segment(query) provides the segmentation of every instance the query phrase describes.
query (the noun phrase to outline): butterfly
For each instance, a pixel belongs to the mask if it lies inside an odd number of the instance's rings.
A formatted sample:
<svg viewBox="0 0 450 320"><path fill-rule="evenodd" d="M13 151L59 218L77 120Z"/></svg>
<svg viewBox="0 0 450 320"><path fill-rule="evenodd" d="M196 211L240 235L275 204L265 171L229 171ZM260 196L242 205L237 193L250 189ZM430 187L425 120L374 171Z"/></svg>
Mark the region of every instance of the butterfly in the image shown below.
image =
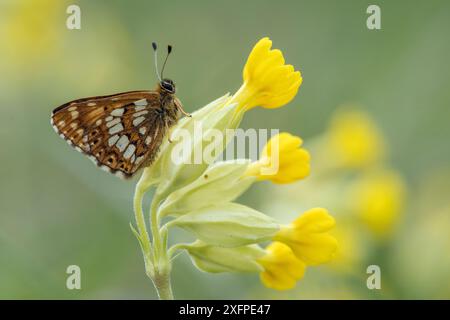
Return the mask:
<svg viewBox="0 0 450 320"><path fill-rule="evenodd" d="M56 132L65 140L78 151L86 155L102 169L122 178L130 178L139 170L152 164L166 135L171 127L178 122L180 113L191 116L183 110L181 102L175 95L176 88L173 81L162 76L168 58L173 48L168 46L167 54L160 74L158 73L157 60L157 43L153 43L156 73L159 80L155 90L142 90L125 92L103 96L98 96L79 99L68 102L54 109L51 116L51 123Z"/></svg>

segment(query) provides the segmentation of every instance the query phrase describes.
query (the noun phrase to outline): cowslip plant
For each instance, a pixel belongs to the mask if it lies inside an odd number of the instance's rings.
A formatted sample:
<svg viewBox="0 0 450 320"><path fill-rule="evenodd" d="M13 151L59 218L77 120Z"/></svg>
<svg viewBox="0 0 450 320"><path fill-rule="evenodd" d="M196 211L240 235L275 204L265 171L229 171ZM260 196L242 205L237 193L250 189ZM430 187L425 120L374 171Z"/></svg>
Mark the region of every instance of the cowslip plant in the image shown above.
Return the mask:
<svg viewBox="0 0 450 320"><path fill-rule="evenodd" d="M212 273L225 272L240 272L259 273L262 283L268 287L280 290L293 288L298 280L303 277L306 266L328 262L333 256L337 246L336 240L328 234L335 222L325 209L317 208L309 210L289 224L282 224L254 209L234 201L257 181L269 180L274 183L290 183L306 177L310 170L308 152L301 147L303 140L288 133L281 133L271 138L264 148L258 160L240 159L218 161L218 157L232 137L229 130L238 128L245 112L255 107L276 108L283 106L294 98L302 82L301 74L290 65L286 65L281 51L271 49L272 43L268 38L263 38L253 47L243 71L243 85L234 95L225 95L194 112L190 118L184 118L172 129L170 141L164 142L158 157L150 167L146 168L136 186L134 201L136 228L130 225L140 244L144 259L146 273L153 283L161 299L173 299L170 277L173 257L180 251L186 252L199 270ZM191 243L176 243L169 246L168 237L175 227L187 230L197 239ZM151 188L155 188L149 211L149 232L143 209L143 197ZM211 150L210 157L217 160L211 163L203 158L191 161L199 150ZM199 125L202 129L200 133L195 130Z"/></svg>

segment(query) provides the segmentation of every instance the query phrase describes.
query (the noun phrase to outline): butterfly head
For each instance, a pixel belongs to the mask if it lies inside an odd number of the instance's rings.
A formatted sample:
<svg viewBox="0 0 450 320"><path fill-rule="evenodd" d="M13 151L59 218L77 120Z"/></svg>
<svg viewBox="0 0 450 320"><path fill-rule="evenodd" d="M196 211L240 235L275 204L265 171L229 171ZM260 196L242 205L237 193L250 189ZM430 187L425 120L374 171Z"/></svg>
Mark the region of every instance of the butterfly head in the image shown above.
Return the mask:
<svg viewBox="0 0 450 320"><path fill-rule="evenodd" d="M171 94L175 94L176 89L175 86L174 82L172 80L165 78L160 81L159 86L161 91Z"/></svg>
<svg viewBox="0 0 450 320"><path fill-rule="evenodd" d="M160 74L158 73L157 60L157 46L155 42L154 43L153 41L152 46L154 50L155 66L156 74L159 80L159 91L164 92L170 94L174 94L175 92L175 85L173 81L169 79L165 78L163 78L164 69L166 65L167 60L172 50L172 46L169 45L167 48L167 54Z"/></svg>

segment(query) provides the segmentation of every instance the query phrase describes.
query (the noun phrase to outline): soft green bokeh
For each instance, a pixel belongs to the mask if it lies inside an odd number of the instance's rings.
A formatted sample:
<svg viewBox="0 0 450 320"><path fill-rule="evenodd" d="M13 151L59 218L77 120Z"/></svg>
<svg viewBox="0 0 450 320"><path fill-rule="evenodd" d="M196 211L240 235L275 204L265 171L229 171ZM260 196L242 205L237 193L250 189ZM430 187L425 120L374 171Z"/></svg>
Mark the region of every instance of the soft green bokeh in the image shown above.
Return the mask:
<svg viewBox="0 0 450 320"><path fill-rule="evenodd" d="M302 71L304 81L297 97L288 106L275 110L254 109L247 114L242 125L247 128L278 128L301 136L306 140L323 130L334 109L345 103L356 103L365 107L381 127L389 143L391 164L406 178L410 195L405 221L398 235L393 240L393 256L388 273L392 279L391 292L383 297L404 298L449 298L450 211L448 173L449 158L450 72L448 63L450 19L450 3L446 1L376 1L382 11L382 30L372 32L366 28L366 8L372 1L185 1L61 1L37 0L19 10L23 1L0 0L0 218L0 298L40 298L86 299L128 298L145 299L157 297L152 285L145 275L141 253L129 226L132 217L132 198L135 181L125 182L101 171L57 136L50 125L50 111L61 104L76 98L154 87L156 79L154 74L151 41L175 46L165 74L177 83L177 94L189 112L240 86L242 69L252 45L263 36L269 36L284 53L287 61ZM276 292L263 288L256 275L212 275L197 271L184 254L175 261L173 277L174 291L176 298L367 298L380 296L366 289L364 267L361 282L350 281L341 275L310 269L296 292ZM73 3L80 5L82 14L82 30L66 30L66 6ZM80 265L82 272L82 290L67 290L65 269L72 264ZM243 197L243 201L262 211L260 200L267 195L267 182L256 186Z"/></svg>

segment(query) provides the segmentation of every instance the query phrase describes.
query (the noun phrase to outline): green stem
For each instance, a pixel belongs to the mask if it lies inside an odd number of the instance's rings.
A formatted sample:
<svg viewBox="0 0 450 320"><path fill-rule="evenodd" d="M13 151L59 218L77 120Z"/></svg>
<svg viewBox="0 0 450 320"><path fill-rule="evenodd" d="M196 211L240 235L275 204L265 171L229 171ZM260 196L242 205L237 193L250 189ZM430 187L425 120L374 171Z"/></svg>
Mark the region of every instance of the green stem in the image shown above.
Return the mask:
<svg viewBox="0 0 450 320"><path fill-rule="evenodd" d="M170 276L170 271L168 272L163 273L159 274L156 274L152 280L157 291L160 300L173 300L174 298L171 285Z"/></svg>
<svg viewBox="0 0 450 320"><path fill-rule="evenodd" d="M139 234L141 241L142 250L144 251L144 255L149 255L146 257L144 256L145 261L147 263L147 259L151 257L151 245L149 236L145 222L145 220L142 208L142 202L145 191L138 182L136 186L134 198L133 202L135 218Z"/></svg>
<svg viewBox="0 0 450 320"><path fill-rule="evenodd" d="M153 242L151 242L145 221L145 217L143 213L142 206L143 198L150 185L143 176L136 186L133 202L136 224L138 229L137 234L144 255L145 269L147 275L152 281L156 289L160 299L173 299L173 295L170 281L171 265L167 250L167 245L165 239L167 236L167 230L160 231L160 222L158 216L158 207L162 196L155 192L150 209L150 226L152 233Z"/></svg>
<svg viewBox="0 0 450 320"><path fill-rule="evenodd" d="M171 282L170 278L171 274L170 267L166 268L162 269L164 270L158 270L154 271L156 272L151 278L157 292L158 296L160 300L173 300L174 298L172 290Z"/></svg>
<svg viewBox="0 0 450 320"><path fill-rule="evenodd" d="M153 241L153 261L154 275L152 278L154 285L158 293L159 298L163 300L170 300L174 299L172 291L170 278L171 268L171 262L167 250L167 245L165 239L167 235L167 229L161 230L160 227L160 221L158 215L158 207L161 200L161 194L155 193L150 209L150 218Z"/></svg>
<svg viewBox="0 0 450 320"><path fill-rule="evenodd" d="M168 256L171 260L172 258L176 252L177 251L184 250L188 248L190 244L184 243L178 243L169 248L168 252Z"/></svg>
<svg viewBox="0 0 450 320"><path fill-rule="evenodd" d="M157 211L160 200L160 198L156 192L153 198L150 209L150 222L153 239L154 249L155 249L154 253L161 251L162 248L161 243L161 236L159 228L159 221Z"/></svg>

